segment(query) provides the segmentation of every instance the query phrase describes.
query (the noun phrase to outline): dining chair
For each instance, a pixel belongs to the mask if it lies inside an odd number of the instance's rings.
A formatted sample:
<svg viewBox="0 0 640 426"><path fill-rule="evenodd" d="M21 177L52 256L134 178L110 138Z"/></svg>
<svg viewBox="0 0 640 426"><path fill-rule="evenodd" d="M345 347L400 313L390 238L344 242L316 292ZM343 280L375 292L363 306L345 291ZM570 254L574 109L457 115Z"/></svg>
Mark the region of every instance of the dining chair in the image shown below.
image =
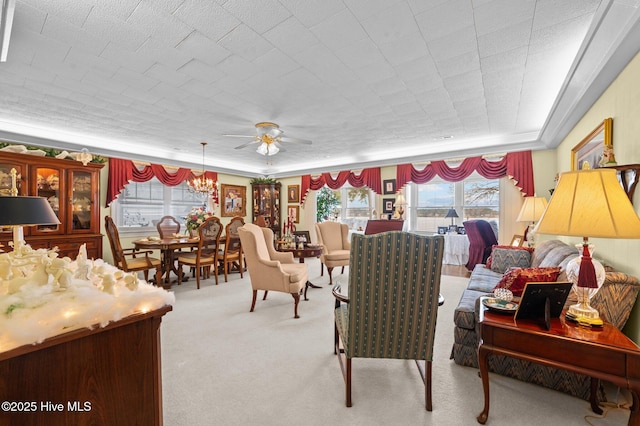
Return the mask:
<svg viewBox="0 0 640 426"><path fill-rule="evenodd" d="M173 238L175 234L179 234L180 229L182 225L172 216L163 216L158 222L156 226L159 234L160 238Z"/></svg>
<svg viewBox="0 0 640 426"><path fill-rule="evenodd" d="M432 365L435 331L439 300L441 267L444 248L443 236L423 236L407 232L393 231L368 236L357 234L352 235L348 288L348 303L337 303L334 312L334 351L338 358L345 382L346 406L352 407L352 358L379 358L415 360L425 387L425 406L428 411L432 411ZM418 361L424 359L424 369Z"/></svg>
<svg viewBox="0 0 640 426"><path fill-rule="evenodd" d="M154 252L150 250L141 251L134 248L122 248L118 230L113 220L110 216L105 216L105 228L109 241L113 257L114 266L126 272L137 272L142 271L145 281L149 280L148 275L150 269L155 269L155 281L156 285L161 285L162 281L162 263L161 259L149 256Z"/></svg>
<svg viewBox="0 0 640 426"><path fill-rule="evenodd" d="M189 252L177 252L177 263L178 285L182 284L182 266L185 265L195 269L197 289L200 289L200 283L201 275L210 276L209 272L212 267L215 277L216 285L219 283L218 278L218 248L223 227L218 217L213 216L208 218L198 227L197 231L199 239L196 250Z"/></svg>
<svg viewBox="0 0 640 426"><path fill-rule="evenodd" d="M243 255L241 243L238 233L238 228L244 225L244 218L237 216L232 218L230 222L225 227L225 241L224 248L218 252L221 257L220 262L223 268L225 280L226 283L228 280L228 273L235 265L240 273L240 277L243 278L243 270L244 268Z"/></svg>
<svg viewBox="0 0 640 426"><path fill-rule="evenodd" d="M322 247L323 251L320 257L321 265L321 277L324 273L323 266L326 265L330 280L329 284L333 284L332 279L332 272L335 266L339 266L343 267L341 273L344 273L344 266L349 265L350 253L350 246L348 228L346 224L330 221L316 223L315 225L318 242Z"/></svg>
<svg viewBox="0 0 640 426"><path fill-rule="evenodd" d="M252 302L250 312L254 311L258 290L265 290L263 300L265 300L269 291L277 291L291 294L294 300L294 318L299 318L298 307L301 291L308 281L307 265L294 261L293 252L278 252L273 249L274 234L270 228L264 228L248 223L238 229L246 264L249 272L253 293Z"/></svg>

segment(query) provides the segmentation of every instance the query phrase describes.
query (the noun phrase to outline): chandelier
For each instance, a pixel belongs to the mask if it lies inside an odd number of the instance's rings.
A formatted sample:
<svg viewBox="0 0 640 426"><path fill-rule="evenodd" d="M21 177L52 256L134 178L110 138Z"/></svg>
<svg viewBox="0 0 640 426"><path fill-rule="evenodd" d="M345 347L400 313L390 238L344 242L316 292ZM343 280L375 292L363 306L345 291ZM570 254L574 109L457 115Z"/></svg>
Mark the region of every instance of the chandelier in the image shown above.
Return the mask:
<svg viewBox="0 0 640 426"><path fill-rule="evenodd" d="M188 182L189 192L201 194L203 197L212 196L217 199L218 193L217 183L212 179L205 179L205 146L208 144L205 142L201 142L202 148L202 173L200 177L196 177L190 182Z"/></svg>

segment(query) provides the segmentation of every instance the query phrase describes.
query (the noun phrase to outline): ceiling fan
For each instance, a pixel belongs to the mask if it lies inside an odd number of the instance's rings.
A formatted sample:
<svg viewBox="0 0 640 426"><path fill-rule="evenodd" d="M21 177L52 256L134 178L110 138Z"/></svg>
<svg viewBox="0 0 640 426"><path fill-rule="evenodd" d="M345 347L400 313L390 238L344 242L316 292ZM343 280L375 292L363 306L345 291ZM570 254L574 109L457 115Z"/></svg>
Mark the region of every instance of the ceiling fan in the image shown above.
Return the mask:
<svg viewBox="0 0 640 426"><path fill-rule="evenodd" d="M283 136L284 131L280 129L278 124L270 122L261 122L254 125L258 135L237 135L227 134L222 136L245 138L252 138L253 140L235 147L235 149L241 149L253 144L258 144L257 151L259 153L266 156L274 155L281 151L286 151L281 144L284 143L298 143L308 145L313 143L309 140L287 137Z"/></svg>

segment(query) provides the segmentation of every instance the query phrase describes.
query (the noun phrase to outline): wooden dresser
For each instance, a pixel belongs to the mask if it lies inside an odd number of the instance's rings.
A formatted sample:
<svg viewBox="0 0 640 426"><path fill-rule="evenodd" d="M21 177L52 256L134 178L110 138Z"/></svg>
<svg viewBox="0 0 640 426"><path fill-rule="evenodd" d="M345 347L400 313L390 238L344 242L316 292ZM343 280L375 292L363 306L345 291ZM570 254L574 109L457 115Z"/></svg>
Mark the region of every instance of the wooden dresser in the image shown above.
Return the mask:
<svg viewBox="0 0 640 426"><path fill-rule="evenodd" d="M58 247L60 256L68 256L74 260L81 245L86 242L88 258L102 258L102 236L100 232L100 210L99 206L100 196L100 171L104 164L88 163L85 167L78 161L0 151L0 196L10 195L11 185L10 169L15 168L18 174L17 186L19 195L41 196L47 198L60 221L61 225L47 225L24 227L25 241L35 249ZM7 243L12 240L12 232L10 228L1 228L0 233L0 241L4 246L3 251L11 250Z"/></svg>

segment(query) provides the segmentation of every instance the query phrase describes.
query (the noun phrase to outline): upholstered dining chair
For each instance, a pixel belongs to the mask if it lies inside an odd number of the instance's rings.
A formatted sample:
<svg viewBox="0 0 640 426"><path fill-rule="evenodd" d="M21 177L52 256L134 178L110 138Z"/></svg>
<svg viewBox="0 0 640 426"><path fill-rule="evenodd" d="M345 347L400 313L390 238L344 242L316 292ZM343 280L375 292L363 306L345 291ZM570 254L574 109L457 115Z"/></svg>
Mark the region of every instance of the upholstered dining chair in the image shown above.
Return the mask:
<svg viewBox="0 0 640 426"><path fill-rule="evenodd" d="M243 262L244 257L240 240L238 233L238 228L244 225L244 218L237 216L232 218L230 222L225 227L225 241L224 248L219 253L219 261L223 268L225 281L226 283L228 280L228 274L235 264L240 274L240 277L243 278L243 271L244 267Z"/></svg>
<svg viewBox="0 0 640 426"><path fill-rule="evenodd" d="M154 252L150 250L141 251L134 248L122 248L119 236L119 232L113 220L110 216L105 216L105 228L109 241L115 266L120 269L126 272L143 272L144 280L148 281L149 269L155 269L155 279L156 285L161 285L162 281L162 263L161 259L149 256Z"/></svg>
<svg viewBox="0 0 640 426"><path fill-rule="evenodd" d="M341 273L344 273L344 266L349 265L350 251L350 246L348 228L346 224L330 221L316 223L315 226L318 243L322 246L323 251L320 257L321 265L321 275L323 275L323 267L326 265L331 284L333 284L332 277L332 272L334 267L341 266L342 268Z"/></svg>
<svg viewBox="0 0 640 426"><path fill-rule="evenodd" d="M208 218L197 229L199 239L197 249L190 252L179 252L177 258L177 266L178 284L182 284L182 266L186 265L195 269L197 288L200 289L200 283L201 275L210 276L209 272L212 267L216 283L218 285L218 254L221 234L223 227L218 217L213 216Z"/></svg>
<svg viewBox="0 0 640 426"><path fill-rule="evenodd" d="M469 240L469 259L465 267L470 271L474 269L476 264L484 264L491 253L493 245L497 245L498 244L496 236L490 223L484 220L472 220L463 222L466 234Z"/></svg>
<svg viewBox="0 0 640 426"><path fill-rule="evenodd" d="M352 238L351 257L348 286L348 303L338 303L335 309L334 346L345 381L346 406L351 408L352 358L379 358L415 360L425 387L425 406L428 411L432 411L432 363L436 322L439 302L440 278L444 245L443 236L424 236L405 232L393 231L367 236L354 233ZM424 370L418 360L425 360Z"/></svg>
<svg viewBox="0 0 640 426"><path fill-rule="evenodd" d="M156 226L159 234L160 238L173 238L175 234L179 234L180 229L182 225L172 216L163 216L158 222Z"/></svg>
<svg viewBox="0 0 640 426"><path fill-rule="evenodd" d="M245 260L252 284L253 296L250 312L254 311L258 290L265 290L263 300L265 300L269 291L277 291L291 294L294 300L294 318L299 318L298 307L301 291L308 281L307 264L295 262L292 252L278 252L273 248L274 234L270 228L264 228L248 223L238 229Z"/></svg>

